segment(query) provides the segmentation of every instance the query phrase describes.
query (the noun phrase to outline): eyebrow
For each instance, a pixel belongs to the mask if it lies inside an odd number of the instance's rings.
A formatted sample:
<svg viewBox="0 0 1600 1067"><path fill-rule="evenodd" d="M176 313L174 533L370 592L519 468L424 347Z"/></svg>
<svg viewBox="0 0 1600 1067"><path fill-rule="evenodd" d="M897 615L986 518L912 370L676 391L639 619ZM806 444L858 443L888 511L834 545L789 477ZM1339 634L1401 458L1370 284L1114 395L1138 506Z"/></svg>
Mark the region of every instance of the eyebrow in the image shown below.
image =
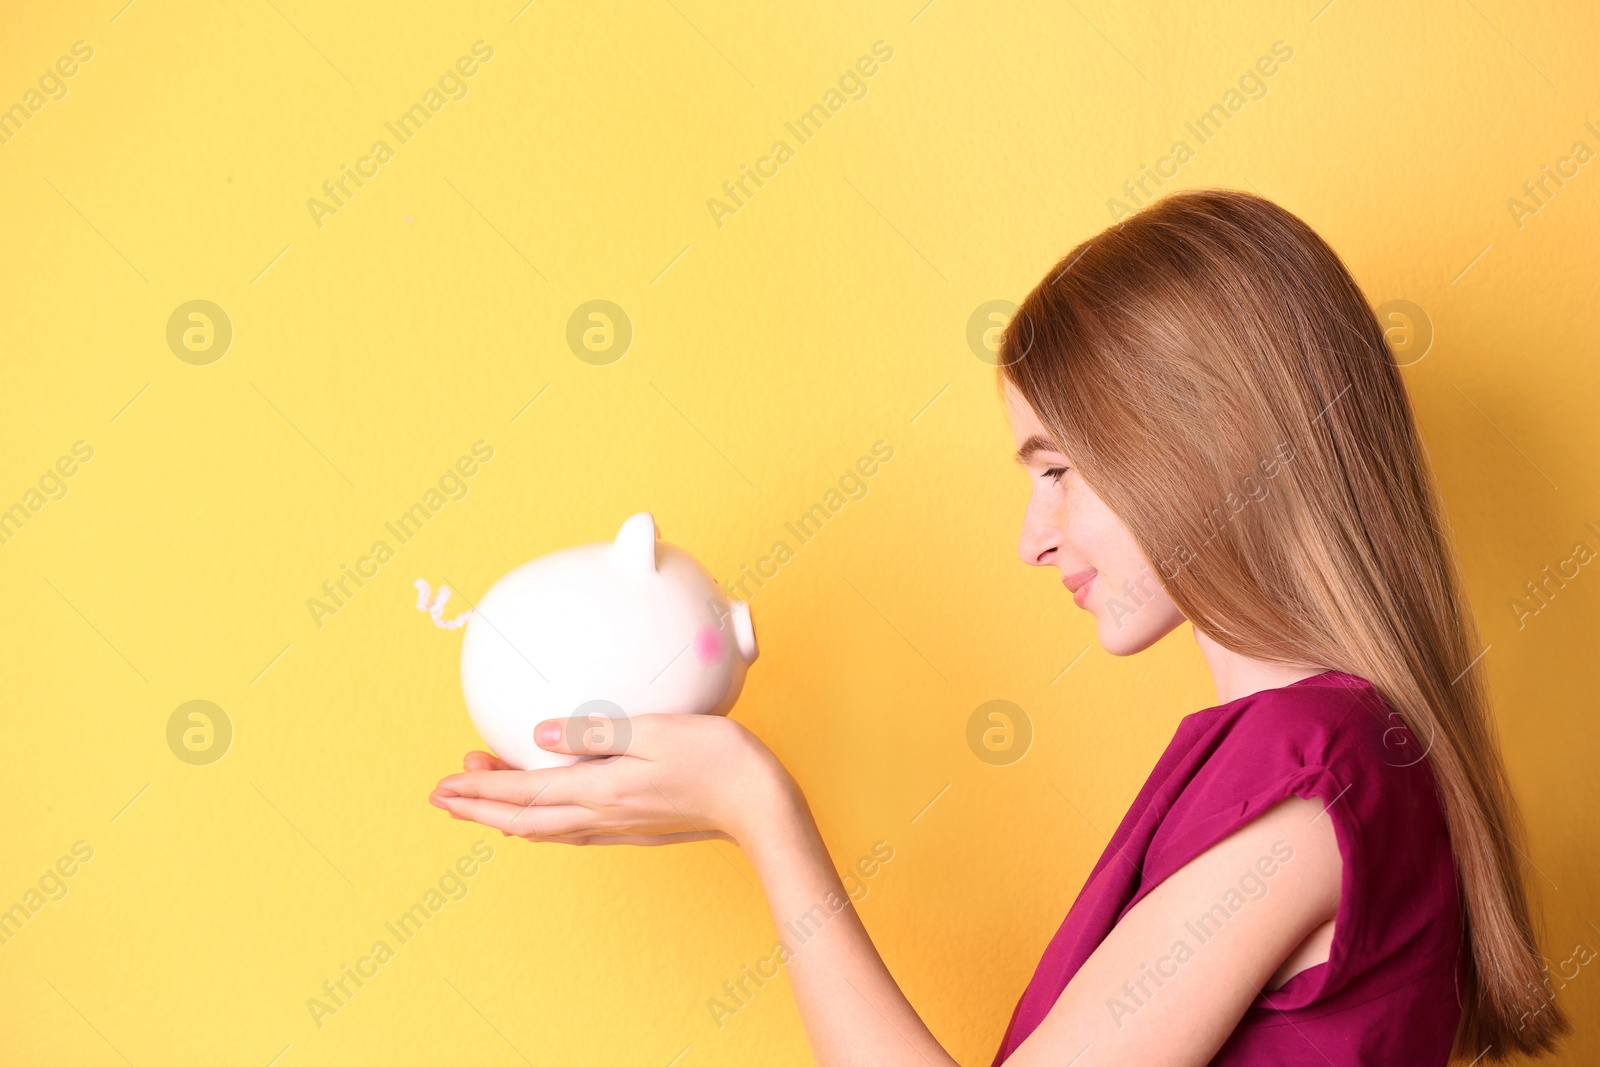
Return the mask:
<svg viewBox="0 0 1600 1067"><path fill-rule="evenodd" d="M1061 455L1060 450L1056 443L1042 435L1035 434L1026 440L1016 454L1016 461L1020 464L1024 464L1036 453L1042 451L1056 452Z"/></svg>

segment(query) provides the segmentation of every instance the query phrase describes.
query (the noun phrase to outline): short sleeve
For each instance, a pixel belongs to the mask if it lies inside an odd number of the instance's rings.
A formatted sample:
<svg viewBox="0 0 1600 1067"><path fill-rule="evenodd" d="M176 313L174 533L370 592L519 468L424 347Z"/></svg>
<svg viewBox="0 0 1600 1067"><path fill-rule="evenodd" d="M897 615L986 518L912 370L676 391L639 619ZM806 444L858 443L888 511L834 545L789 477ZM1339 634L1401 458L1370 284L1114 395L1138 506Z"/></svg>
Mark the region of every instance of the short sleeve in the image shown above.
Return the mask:
<svg viewBox="0 0 1600 1067"><path fill-rule="evenodd" d="M994 1062L999 1065L1038 1027L1077 972L1131 907L1175 872L1285 799L1319 799L1334 830L1342 861L1341 894L1328 961L1303 970L1278 989L1256 997L1213 1064L1299 1063L1311 1047L1324 1053L1314 1061L1340 1064L1445 1062L1460 1012L1461 911L1447 829L1427 757L1374 686L1353 674L1330 671L1194 713L1184 719L1044 952L1012 1015ZM1239 894L1224 894L1224 916L1211 908L1194 916L1191 925L1209 914L1219 925L1260 895L1258 885L1241 881ZM1270 885L1272 862L1254 864Z"/></svg>
<svg viewBox="0 0 1600 1067"><path fill-rule="evenodd" d="M1149 844L1139 889L1122 913L1178 870L1279 803L1293 797L1320 800L1333 827L1342 862L1340 898L1328 960L1297 973L1285 985L1258 998L1257 1008L1280 1011L1306 1007L1381 969L1386 984L1403 983L1411 978L1407 952L1437 920L1426 902L1454 892L1453 874L1442 817L1426 762L1399 766L1387 756L1385 733L1393 734L1395 721L1374 712L1371 695L1321 687L1255 703L1219 728L1213 750L1174 802ZM1249 896L1233 896L1232 901L1247 907Z"/></svg>

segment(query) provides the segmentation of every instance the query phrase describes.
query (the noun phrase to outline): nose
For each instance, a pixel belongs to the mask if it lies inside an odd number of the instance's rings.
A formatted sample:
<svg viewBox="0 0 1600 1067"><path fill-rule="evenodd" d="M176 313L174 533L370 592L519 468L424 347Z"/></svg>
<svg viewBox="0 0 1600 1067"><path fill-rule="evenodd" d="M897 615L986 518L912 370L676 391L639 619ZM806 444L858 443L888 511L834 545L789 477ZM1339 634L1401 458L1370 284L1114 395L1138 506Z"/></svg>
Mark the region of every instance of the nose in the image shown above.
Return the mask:
<svg viewBox="0 0 1600 1067"><path fill-rule="evenodd" d="M1062 533L1054 515L1035 496L1030 500L1024 516L1019 543L1019 554L1025 563L1035 566L1052 565L1062 540Z"/></svg>

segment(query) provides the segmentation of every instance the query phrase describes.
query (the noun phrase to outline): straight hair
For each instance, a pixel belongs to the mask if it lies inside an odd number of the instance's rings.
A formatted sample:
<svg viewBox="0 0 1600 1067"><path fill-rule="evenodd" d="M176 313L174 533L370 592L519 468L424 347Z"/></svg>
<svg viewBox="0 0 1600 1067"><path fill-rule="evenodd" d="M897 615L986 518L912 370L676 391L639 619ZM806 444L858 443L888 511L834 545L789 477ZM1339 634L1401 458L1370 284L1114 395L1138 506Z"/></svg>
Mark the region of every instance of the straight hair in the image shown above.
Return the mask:
<svg viewBox="0 0 1600 1067"><path fill-rule="evenodd" d="M1329 667L1366 679L1382 695L1407 730L1384 732L1399 766L1428 759L1448 828L1463 916L1463 951L1456 972L1462 1008L1455 1053L1492 1059L1551 1051L1570 1024L1546 991L1523 866L1522 830L1492 722L1476 627L1399 368L1378 319L1338 255L1300 218L1262 198L1235 191L1196 189L1166 196L1071 250L1028 295L1004 331L999 356L1000 383L1015 386L1083 478L1129 529L1175 604L1196 628L1235 653L1274 662Z"/></svg>

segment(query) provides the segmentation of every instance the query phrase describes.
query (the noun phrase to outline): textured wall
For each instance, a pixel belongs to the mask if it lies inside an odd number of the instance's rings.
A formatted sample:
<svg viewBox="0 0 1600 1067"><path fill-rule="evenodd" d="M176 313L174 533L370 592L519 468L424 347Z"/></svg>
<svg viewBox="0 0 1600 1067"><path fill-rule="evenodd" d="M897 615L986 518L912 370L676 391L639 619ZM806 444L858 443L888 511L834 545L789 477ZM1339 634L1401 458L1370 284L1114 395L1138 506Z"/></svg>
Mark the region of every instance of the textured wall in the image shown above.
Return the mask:
<svg viewBox="0 0 1600 1067"><path fill-rule="evenodd" d="M1251 188L1302 215L1342 253L1375 305L1398 300L1416 359L1404 371L1456 527L1545 906L1553 966L1600 942L1592 713L1600 578L1573 560L1576 542L1597 550L1595 241L1600 213L1600 25L1592 6L1442 1L1408 13L1361 0L1130 9L1102 0L1004 9L945 0L787 10L675 0L604 7L542 2L338 6L287 0L10 5L0 49L4 222L0 507L23 509L3 528L4 790L0 906L22 905L0 951L7 1048L17 1062L102 1064L594 1063L694 1065L810 1062L803 1030L782 978L727 1015L709 1004L776 940L748 865L726 844L646 850L538 848L444 818L424 798L474 741L456 676L459 640L413 610L418 576L477 596L512 565L559 546L606 538L640 509L726 579L788 542L791 552L751 600L763 649L736 715L764 736L804 785L839 864L890 848L859 907L902 986L961 1062L986 1063L1035 960L1180 717L1215 699L1187 629L1133 660L1108 658L1055 579L1014 554L1024 494L982 344L990 301L1018 300L1060 254L1134 204L1123 183ZM1036 736L1008 767L974 758L967 720L991 699L1017 703ZM1568 963L1556 993L1580 1024L1563 1064L1599 1058L1600 969ZM784 530L881 442L893 453L807 544ZM350 966L371 976L332 1014L307 1006ZM384 526L418 502L429 520L405 543ZM458 482L444 477L480 441L493 455ZM416 903L430 916L406 941L387 927ZM1529 600L1547 565L1577 575ZM607 321L572 316L591 299L616 305ZM1227 120L1207 134L1190 126L1215 104ZM369 577L327 598L348 565Z"/></svg>

